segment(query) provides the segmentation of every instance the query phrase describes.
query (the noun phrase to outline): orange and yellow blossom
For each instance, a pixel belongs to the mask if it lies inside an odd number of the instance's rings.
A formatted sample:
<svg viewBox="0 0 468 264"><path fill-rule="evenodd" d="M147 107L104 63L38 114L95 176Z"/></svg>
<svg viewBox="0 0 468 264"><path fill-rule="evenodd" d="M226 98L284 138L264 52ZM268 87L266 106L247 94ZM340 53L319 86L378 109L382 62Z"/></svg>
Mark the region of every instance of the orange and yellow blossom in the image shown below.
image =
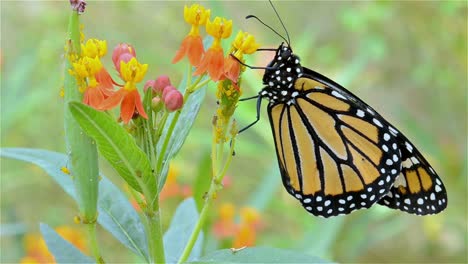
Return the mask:
<svg viewBox="0 0 468 264"><path fill-rule="evenodd" d="M233 82L237 84L241 70L241 66L238 60L243 61L243 54L251 54L255 52L259 48L259 44L255 42L255 38L253 36L246 32L239 31L234 40L232 44L231 50L224 62L224 72L225 76ZM233 56L237 58L236 60Z"/></svg>
<svg viewBox="0 0 468 264"><path fill-rule="evenodd" d="M205 25L210 16L210 10L206 10L202 5L194 4L189 7L185 6L184 9L184 18L186 22L192 25L191 29L189 33L184 39L172 62L172 63L176 63L182 59L183 57L187 56L191 65L195 67L199 65L201 59L204 53L203 42L201 37L199 33L199 26Z"/></svg>
<svg viewBox="0 0 468 264"><path fill-rule="evenodd" d="M113 81L110 75L101 63L100 58L106 54L107 50L106 41L103 41L95 39L89 39L85 44L81 44L81 57L76 59L72 64L73 68L69 73L77 79L80 91L84 93L82 102L97 109L100 104L108 97L114 93L113 88Z"/></svg>
<svg viewBox="0 0 468 264"><path fill-rule="evenodd" d="M257 230L259 229L261 225L260 216L259 212L255 208L249 207L243 207L240 211L241 221L238 232L235 237L233 243L233 247L236 248L247 246L247 247L254 246L256 239Z"/></svg>
<svg viewBox="0 0 468 264"><path fill-rule="evenodd" d="M83 57L87 57L96 58L94 57L102 58L107 52L107 42L104 40L93 39L89 39L83 44L82 42L81 47L81 52Z"/></svg>
<svg viewBox="0 0 468 264"><path fill-rule="evenodd" d="M214 234L218 239L222 239L231 238L237 233L238 227L234 220L235 218L235 206L231 203L225 203L220 206L219 212L219 220L214 224L213 229Z"/></svg>
<svg viewBox="0 0 468 264"><path fill-rule="evenodd" d="M136 84L142 81L148 69L148 64L140 64L134 56L129 62L120 61L120 77L126 82L124 86L104 101L99 108L102 110L109 110L119 105L121 105L120 117L124 123L128 123L132 118L135 112L145 118L149 118L144 110L141 98L136 87Z"/></svg>
<svg viewBox="0 0 468 264"><path fill-rule="evenodd" d="M224 18L216 17L212 22L208 19L206 26L206 30L208 34L214 37L214 40L212 45L207 51L203 57L197 69L194 73L194 75L199 75L208 72L208 73L213 81L218 81L223 79L224 58L223 49L221 45L221 39L226 39L231 35L232 31L232 20L228 20Z"/></svg>

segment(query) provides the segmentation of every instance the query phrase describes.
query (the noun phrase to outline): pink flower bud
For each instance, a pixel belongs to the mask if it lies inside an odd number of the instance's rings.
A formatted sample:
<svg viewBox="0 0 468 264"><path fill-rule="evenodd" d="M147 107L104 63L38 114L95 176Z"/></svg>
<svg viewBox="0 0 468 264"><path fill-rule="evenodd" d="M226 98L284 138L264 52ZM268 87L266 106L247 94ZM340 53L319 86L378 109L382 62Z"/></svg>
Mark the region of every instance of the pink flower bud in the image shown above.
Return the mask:
<svg viewBox="0 0 468 264"><path fill-rule="evenodd" d="M127 63L133 58L135 57L132 54L128 53L123 53L123 55L122 53L118 59L117 58L117 62L118 63L114 64L118 72L120 73L120 64L122 60L124 62Z"/></svg>
<svg viewBox="0 0 468 264"><path fill-rule="evenodd" d="M113 51L112 58L113 62L116 67L117 68L121 67L116 65L120 65L119 58L122 54L128 53L133 56L131 57L136 57L136 53L134 48L130 45L125 43L120 43L115 47Z"/></svg>
<svg viewBox="0 0 468 264"><path fill-rule="evenodd" d="M169 77L166 75L161 75L156 79L155 84L153 87L153 90L156 92L163 92L164 88L171 85L171 83Z"/></svg>
<svg viewBox="0 0 468 264"><path fill-rule="evenodd" d="M149 80L145 83L144 88L144 93L146 93L148 88L150 87L150 88L154 90L154 88L156 80Z"/></svg>
<svg viewBox="0 0 468 264"><path fill-rule="evenodd" d="M171 112L181 109L183 105L183 96L178 90L174 89L173 89L169 91L163 99L166 106L167 110Z"/></svg>
<svg viewBox="0 0 468 264"><path fill-rule="evenodd" d="M170 91L175 90L177 89L171 85L168 85L170 86L166 86L163 90L162 95L162 100L165 101L165 98Z"/></svg>

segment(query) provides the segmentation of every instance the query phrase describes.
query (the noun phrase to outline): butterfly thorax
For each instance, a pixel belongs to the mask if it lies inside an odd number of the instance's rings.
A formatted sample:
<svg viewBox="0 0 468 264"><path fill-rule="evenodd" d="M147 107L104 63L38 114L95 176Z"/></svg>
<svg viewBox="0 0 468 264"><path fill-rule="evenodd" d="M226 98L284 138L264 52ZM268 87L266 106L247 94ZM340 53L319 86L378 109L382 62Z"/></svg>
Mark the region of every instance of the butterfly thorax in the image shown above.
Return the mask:
<svg viewBox="0 0 468 264"><path fill-rule="evenodd" d="M284 102L293 103L294 101L294 97L298 95L298 91L294 89L295 81L301 76L303 71L299 57L293 54L291 48L283 42L277 49L274 59L267 65L263 79L263 83L265 86L260 92L260 96L267 99L271 104Z"/></svg>

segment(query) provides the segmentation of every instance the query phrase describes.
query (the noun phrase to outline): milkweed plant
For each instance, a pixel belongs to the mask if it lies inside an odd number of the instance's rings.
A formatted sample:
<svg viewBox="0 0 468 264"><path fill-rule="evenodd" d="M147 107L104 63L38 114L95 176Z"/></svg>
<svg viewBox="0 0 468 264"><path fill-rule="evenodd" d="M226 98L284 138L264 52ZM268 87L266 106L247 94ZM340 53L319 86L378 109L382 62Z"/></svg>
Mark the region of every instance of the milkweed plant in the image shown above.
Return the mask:
<svg viewBox="0 0 468 264"><path fill-rule="evenodd" d="M237 262L252 261L269 262L295 260L301 262L297 254L289 254L285 250L250 247L253 239L250 224L238 226L232 221L234 209L231 203L225 203L220 211L222 221L215 225L215 233L222 237L237 230L241 233L241 238L236 240L232 249L219 249L213 252L202 252L203 234L208 214L218 193L223 187L223 178L233 158L236 139L239 129L233 115L242 92L242 74L245 70L244 56L255 52L259 45L251 34L238 30L228 51L223 49L222 43L233 34L233 21L225 18L213 17L209 10L198 4L184 7L183 18L191 29L174 52L172 63L186 64L186 71L180 84L173 83L170 76L175 74L161 70L161 75L154 79L146 74L151 65L138 55L138 48L130 44L131 40L125 40L111 48L106 40L85 37L85 26L80 23L80 17L85 14L86 1L70 0L71 10L65 44L64 85L60 94L63 98L66 153L62 154L44 150L12 148L2 149L1 156L32 162L45 169L62 188L77 201L79 211L73 221L86 227L86 242L88 253L80 251L83 247L69 242L46 224L41 224L41 233L47 247L57 262L80 263L115 261L111 256L112 252L100 251L101 242L96 229L98 224L111 233L114 237L143 261L150 263L179 263L196 261L209 262L232 261ZM186 138L201 106L205 92L214 92L219 103L213 113L212 126L211 173L209 186L200 197L188 198L179 205L167 230L162 229L161 195L170 172L169 165ZM98 157L106 159L128 186L119 188L100 173ZM258 215L247 208L240 211L245 223L255 223ZM112 60L113 68L108 70L102 61Z"/></svg>

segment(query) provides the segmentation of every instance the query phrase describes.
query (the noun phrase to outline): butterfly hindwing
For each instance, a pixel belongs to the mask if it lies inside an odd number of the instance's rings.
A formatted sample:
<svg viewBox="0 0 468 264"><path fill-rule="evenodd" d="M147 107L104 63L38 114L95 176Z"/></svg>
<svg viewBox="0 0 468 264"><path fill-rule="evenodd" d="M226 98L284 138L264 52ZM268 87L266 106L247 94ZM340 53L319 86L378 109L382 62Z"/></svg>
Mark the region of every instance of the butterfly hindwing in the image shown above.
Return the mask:
<svg viewBox="0 0 468 264"><path fill-rule="evenodd" d="M379 201L379 204L386 206L393 209L397 209L419 215L435 214L445 209L447 205L447 195L446 190L441 180L434 170L414 146L399 132L395 131L398 135L397 138L402 154L402 167L401 171L389 193Z"/></svg>

